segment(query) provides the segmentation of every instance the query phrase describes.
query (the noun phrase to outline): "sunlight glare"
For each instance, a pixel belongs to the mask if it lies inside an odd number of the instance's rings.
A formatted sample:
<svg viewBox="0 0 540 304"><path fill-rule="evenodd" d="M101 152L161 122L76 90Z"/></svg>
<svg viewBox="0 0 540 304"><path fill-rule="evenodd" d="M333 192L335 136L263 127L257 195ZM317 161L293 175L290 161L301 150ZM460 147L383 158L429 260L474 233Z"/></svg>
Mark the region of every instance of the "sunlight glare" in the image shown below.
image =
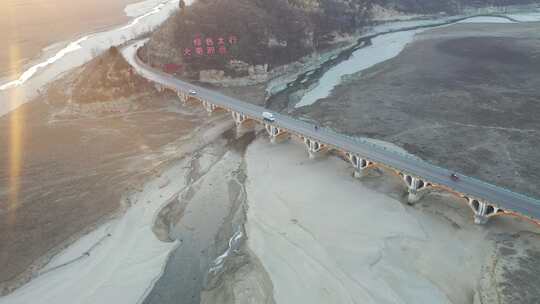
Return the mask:
<svg viewBox="0 0 540 304"><path fill-rule="evenodd" d="M19 205L20 180L22 161L22 146L23 130L24 110L20 108L11 113L9 120L9 155L8 159L9 175L9 188L8 207L9 213L8 224L13 224L16 218L16 210ZM11 91L9 97L9 102L13 108L17 107L18 101L22 98L24 93L22 88L16 88ZM18 46L14 45L10 45L10 61L12 65L18 65L20 57L20 52ZM20 70L21 66L12 66L12 70L15 74Z"/></svg>

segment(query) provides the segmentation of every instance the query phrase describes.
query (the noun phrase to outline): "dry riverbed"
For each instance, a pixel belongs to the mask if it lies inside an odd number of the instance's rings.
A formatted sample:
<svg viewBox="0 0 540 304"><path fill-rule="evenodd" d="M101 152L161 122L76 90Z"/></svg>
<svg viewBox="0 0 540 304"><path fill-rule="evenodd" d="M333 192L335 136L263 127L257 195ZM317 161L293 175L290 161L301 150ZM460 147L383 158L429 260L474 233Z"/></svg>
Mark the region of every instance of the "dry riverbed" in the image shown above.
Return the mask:
<svg viewBox="0 0 540 304"><path fill-rule="evenodd" d="M511 299L521 299L520 303L534 303L540 294L531 287L539 283L534 277L535 269L539 264L538 255L539 229L527 222L512 218L497 218L485 227L472 224L471 212L463 201L444 193L431 193L416 207L408 207L403 202L404 188L400 180L391 173L377 170L361 181L351 178L351 171L348 164L332 156L310 161L301 145L288 143L272 145L263 140L258 140L248 147L246 158L248 176L247 189L249 204L247 222L248 246L259 258L272 280L276 303L516 303ZM497 301L487 301L494 291L505 295ZM533 281L525 287L522 283L525 278ZM515 251L506 250L502 247L513 247Z"/></svg>
<svg viewBox="0 0 540 304"><path fill-rule="evenodd" d="M4 294L34 276L29 283L5 297L0 297L0 303L28 303L38 299L51 303L140 303L298 303L537 303L540 298L537 275L540 265L540 229L528 222L512 217L493 218L486 226L473 225L471 212L464 201L447 193L432 192L414 207L404 203L405 187L397 176L382 169L374 169L361 180L352 178L350 165L330 154L309 160L302 144L293 138L278 144L270 144L261 126L247 125L236 131L228 113L218 112L209 117L197 104L181 105L173 94L149 92L146 96L78 106L71 104L34 102L0 118L0 141L11 143L1 147L0 203L0 263ZM350 117L367 111L344 111L343 103L350 97L340 97L333 103L326 99L311 106L309 115L318 116L328 107L323 121L339 129ZM261 87L227 89L229 94L262 103ZM16 151L23 151L18 167L13 166ZM337 89L352 88L348 83ZM366 78L379 75L376 70Z"/></svg>

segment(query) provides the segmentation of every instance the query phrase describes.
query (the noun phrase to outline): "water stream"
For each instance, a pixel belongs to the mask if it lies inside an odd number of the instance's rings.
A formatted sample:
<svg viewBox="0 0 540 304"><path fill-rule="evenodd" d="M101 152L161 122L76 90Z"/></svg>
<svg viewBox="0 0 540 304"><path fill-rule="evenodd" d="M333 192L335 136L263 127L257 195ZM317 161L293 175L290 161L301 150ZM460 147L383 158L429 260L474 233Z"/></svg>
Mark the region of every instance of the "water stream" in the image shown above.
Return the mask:
<svg viewBox="0 0 540 304"><path fill-rule="evenodd" d="M183 205L180 217L168 219L169 227L169 238L180 241L181 245L172 252L168 260L163 274L156 283L143 303L147 304L200 303L202 291L213 287L222 274L228 270L227 263L231 256L236 255L245 238L244 228L245 216L244 206L246 197L243 186L245 174L240 167L229 177L225 177L229 188L224 193L223 189L213 177L212 168L218 163L242 159L247 147L255 137L255 132L248 132L238 137L234 129L223 133L223 138L227 141L226 145L218 150L222 154L205 172L201 172L198 164L201 160L197 157L192 161L193 177L190 182L189 189L171 203L178 205ZM197 197L197 193L208 191L212 190L212 199L205 201L209 197L204 195ZM236 155L226 159L225 150ZM168 213L160 216L169 217ZM218 153L217 150L210 153Z"/></svg>

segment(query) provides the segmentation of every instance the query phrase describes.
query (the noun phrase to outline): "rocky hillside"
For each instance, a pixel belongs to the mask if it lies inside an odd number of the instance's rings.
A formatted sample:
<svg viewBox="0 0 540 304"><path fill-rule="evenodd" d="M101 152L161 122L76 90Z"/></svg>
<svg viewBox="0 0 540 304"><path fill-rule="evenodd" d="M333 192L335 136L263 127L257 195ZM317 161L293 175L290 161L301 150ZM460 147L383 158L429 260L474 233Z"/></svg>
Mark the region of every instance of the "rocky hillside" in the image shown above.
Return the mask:
<svg viewBox="0 0 540 304"><path fill-rule="evenodd" d="M141 94L151 91L152 85L143 78L136 74L120 53L117 48L111 47L110 49L90 61L65 77L61 81L51 84L48 90L48 97L49 101L54 103L67 100L71 103L78 104L85 104L101 102L117 101L119 99ZM65 90L65 86L69 87L69 90Z"/></svg>
<svg viewBox="0 0 540 304"><path fill-rule="evenodd" d="M194 74L203 69L221 69L234 76L243 71L235 66L244 64L253 65L269 64L269 68L293 61L316 50L325 48L340 34L353 32L361 27L367 19L371 0L222 0L206 1L200 0L171 16L153 35L141 53L142 58L155 66L180 72L185 75ZM237 60L231 67L230 60Z"/></svg>

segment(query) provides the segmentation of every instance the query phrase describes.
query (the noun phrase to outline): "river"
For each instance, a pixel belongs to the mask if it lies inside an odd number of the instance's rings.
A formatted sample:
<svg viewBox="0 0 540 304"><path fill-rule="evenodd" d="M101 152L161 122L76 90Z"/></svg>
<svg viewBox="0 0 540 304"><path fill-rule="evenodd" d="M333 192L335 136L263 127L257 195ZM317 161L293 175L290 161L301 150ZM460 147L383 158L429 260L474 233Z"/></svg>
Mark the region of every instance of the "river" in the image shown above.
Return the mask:
<svg viewBox="0 0 540 304"><path fill-rule="evenodd" d="M80 0L76 1L70 0L2 0L0 4L2 15L0 19L0 34L4 47L0 49L0 78L16 78L23 67L33 59L39 57L40 53L56 47L58 43L73 39L79 35L102 30L109 27L122 24L128 21L128 17L124 11L125 6L142 0Z"/></svg>
<svg viewBox="0 0 540 304"><path fill-rule="evenodd" d="M78 37L56 43L44 49L41 55L31 59L20 59L20 47L16 45L9 47L11 76L0 79L0 117L32 99L39 94L43 86L63 73L68 71L87 62L100 53L112 46L121 44L129 40L149 32L167 19L169 15L177 9L179 0L145 0L125 6L124 12L131 19L122 26L109 25L104 31L93 31L89 28L84 29L84 33L73 34ZM193 0L186 0L187 4ZM61 41L60 37L54 41ZM13 14L9 13L11 19Z"/></svg>
<svg viewBox="0 0 540 304"><path fill-rule="evenodd" d="M430 19L393 22L372 27L351 46L338 54L323 62L306 72L301 74L293 81L287 84L285 89L271 96L266 102L266 106L272 110L291 112L298 108L311 105L320 99L329 97L333 89L342 82L343 77L362 71L396 56L405 48L407 44L413 41L415 34L428 29L452 24L460 22L475 23L506 23L540 21L540 15L536 12L519 14L459 16L438 19Z"/></svg>

